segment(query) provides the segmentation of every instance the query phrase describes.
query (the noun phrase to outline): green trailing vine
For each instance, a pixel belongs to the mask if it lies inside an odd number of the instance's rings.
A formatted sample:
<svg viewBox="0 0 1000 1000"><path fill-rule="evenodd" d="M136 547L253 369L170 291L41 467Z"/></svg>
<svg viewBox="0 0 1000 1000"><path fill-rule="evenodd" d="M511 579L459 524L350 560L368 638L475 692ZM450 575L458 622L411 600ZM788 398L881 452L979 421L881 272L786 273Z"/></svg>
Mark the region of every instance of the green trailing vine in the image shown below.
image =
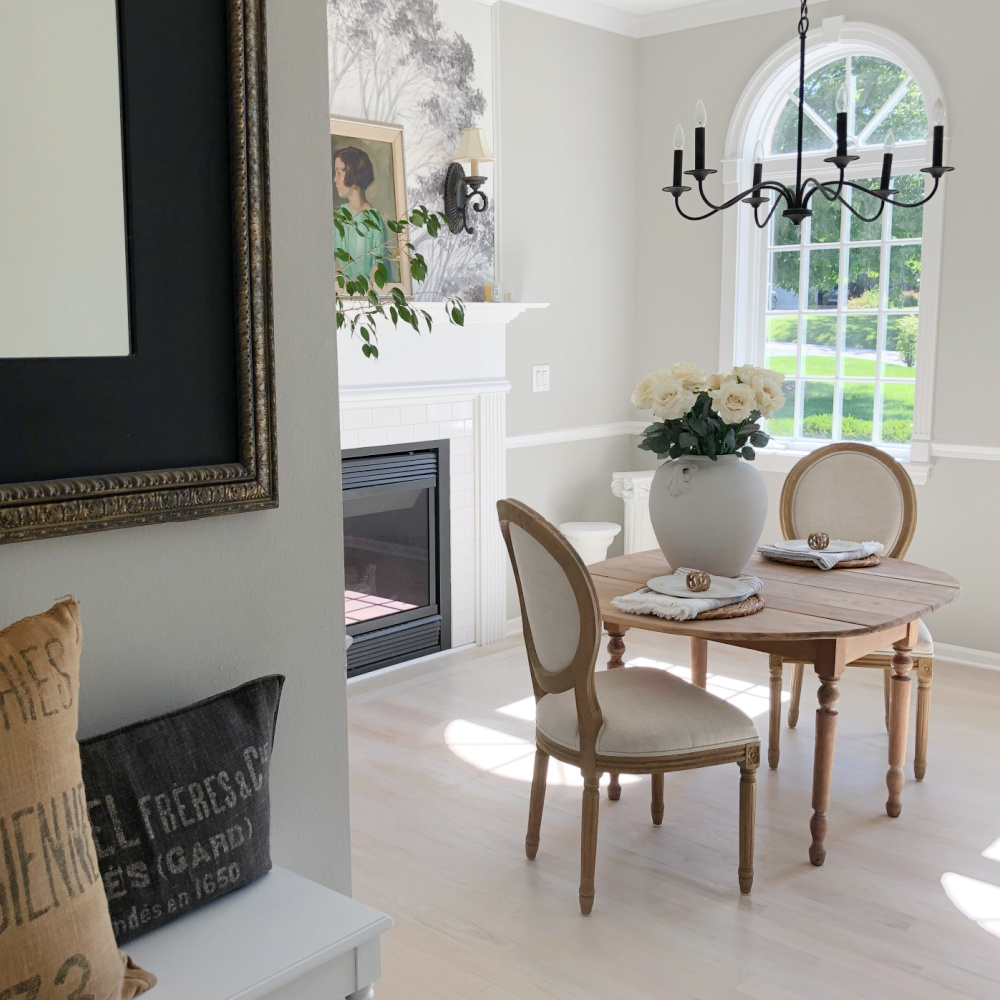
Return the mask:
<svg viewBox="0 0 1000 1000"><path fill-rule="evenodd" d="M410 227L425 230L430 237L436 238L450 231L446 217L420 206L411 211L405 220L383 220L378 210L368 209L354 216L346 206L335 210L333 219L337 237L336 314L338 331L345 328L361 340L361 350L366 358L377 359L379 355L377 328L379 322L390 321L395 328L404 323L420 334L422 326L431 332L434 321L428 311L408 301L402 289L390 282L390 268L394 263L401 265L404 257L408 263L411 277L418 281L427 278L426 260L409 241L402 244L396 237L407 234ZM343 246L352 232L363 238L382 236L382 240L354 258ZM445 302L447 316L454 325L464 326L465 304L461 298L452 295ZM373 262L368 275L361 273L349 276L344 273L345 268L367 257ZM386 239L386 229L394 235Z"/></svg>

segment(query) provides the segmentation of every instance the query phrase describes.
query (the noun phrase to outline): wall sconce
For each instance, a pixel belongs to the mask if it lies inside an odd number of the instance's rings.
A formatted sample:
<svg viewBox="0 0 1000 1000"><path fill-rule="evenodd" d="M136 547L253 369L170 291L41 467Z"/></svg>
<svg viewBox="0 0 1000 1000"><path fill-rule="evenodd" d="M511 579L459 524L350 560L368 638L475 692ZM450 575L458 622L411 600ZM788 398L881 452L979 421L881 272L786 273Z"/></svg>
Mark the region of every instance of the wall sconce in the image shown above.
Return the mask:
<svg viewBox="0 0 1000 1000"><path fill-rule="evenodd" d="M445 179L444 194L445 213L449 219L451 231L457 234L463 230L470 235L474 232L466 215L470 206L477 212L483 212L488 206L487 196L481 189L487 178L479 173L479 163L492 162L493 156L482 128L469 127L464 129L455 161L449 165ZM470 175L466 175L461 162L470 162Z"/></svg>

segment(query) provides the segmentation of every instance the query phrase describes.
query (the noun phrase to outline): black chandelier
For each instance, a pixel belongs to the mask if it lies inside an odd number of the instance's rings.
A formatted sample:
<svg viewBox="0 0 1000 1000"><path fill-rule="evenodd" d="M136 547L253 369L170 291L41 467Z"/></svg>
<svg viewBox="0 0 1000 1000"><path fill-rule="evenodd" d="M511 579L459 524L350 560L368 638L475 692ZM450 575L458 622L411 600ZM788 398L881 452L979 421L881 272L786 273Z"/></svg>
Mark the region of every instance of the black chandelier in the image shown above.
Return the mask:
<svg viewBox="0 0 1000 1000"><path fill-rule="evenodd" d="M845 179L846 168L859 156L848 154L848 96L845 84L837 98L837 154L824 160L837 167L840 173L839 181L825 183L811 177L803 179L803 143L807 34L809 29L808 2L802 0L799 25L800 53L796 182L794 187L763 179L763 145L759 141L755 152L753 187L716 206L704 193L704 180L718 171L705 168L705 139L707 120L704 104L699 100L695 116L695 169L683 171L684 132L678 124L674 140L673 184L661 189L674 197L677 210L682 217L694 221L706 219L739 203L745 203L753 207L756 225L763 230L783 203L788 207L781 213L797 226L814 213L808 206L818 192L830 202L840 202L855 216L865 222L874 222L880 218L887 203L902 208L916 208L928 202L937 193L942 177L955 168L943 165L944 129L944 105L939 99L932 112L934 120L932 165L920 170L934 178L933 188L923 199L910 203L895 200L892 196L900 192L890 188L895 140L891 129L886 138L880 187L872 189ZM688 215L680 206L681 195L693 188L682 183L682 174L694 177L702 200L711 210L701 215ZM878 199L880 204L875 215L869 217L856 210L844 196L845 188L852 188ZM775 203L762 221L759 208L772 202L766 192L776 192Z"/></svg>

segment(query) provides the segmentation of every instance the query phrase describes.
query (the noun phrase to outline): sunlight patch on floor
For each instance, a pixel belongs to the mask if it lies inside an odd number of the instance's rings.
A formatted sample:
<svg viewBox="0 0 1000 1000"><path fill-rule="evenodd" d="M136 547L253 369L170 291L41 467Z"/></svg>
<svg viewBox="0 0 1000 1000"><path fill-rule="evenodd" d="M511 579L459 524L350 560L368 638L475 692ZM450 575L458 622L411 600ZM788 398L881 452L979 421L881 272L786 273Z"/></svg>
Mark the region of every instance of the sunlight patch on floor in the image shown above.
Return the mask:
<svg viewBox="0 0 1000 1000"><path fill-rule="evenodd" d="M982 856L988 859L1000 861L1000 838L994 842L982 852Z"/></svg>
<svg viewBox="0 0 1000 1000"><path fill-rule="evenodd" d="M978 923L983 929L1000 938L1000 887L948 871L941 878L942 885L951 902L968 918Z"/></svg>
<svg viewBox="0 0 1000 1000"><path fill-rule="evenodd" d="M533 778L535 747L534 743L483 725L458 718L447 725L444 733L446 744L456 756L480 770L505 778L530 783ZM547 781L548 786L584 787L579 768L555 760L550 758ZM619 782L623 785L640 781L642 777L635 775L622 775ZM600 782L606 786L610 778L606 773Z"/></svg>

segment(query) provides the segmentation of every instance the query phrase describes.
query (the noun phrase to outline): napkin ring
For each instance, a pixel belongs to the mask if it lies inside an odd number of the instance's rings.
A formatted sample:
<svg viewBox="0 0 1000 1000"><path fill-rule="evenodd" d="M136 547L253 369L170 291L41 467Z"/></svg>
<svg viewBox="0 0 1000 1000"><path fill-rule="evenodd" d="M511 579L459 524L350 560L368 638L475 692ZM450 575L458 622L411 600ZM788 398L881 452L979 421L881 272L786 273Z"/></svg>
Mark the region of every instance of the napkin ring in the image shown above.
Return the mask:
<svg viewBox="0 0 1000 1000"><path fill-rule="evenodd" d="M704 571L692 571L687 574L686 579L686 587L693 592L703 592L709 589L711 585L711 575Z"/></svg>
<svg viewBox="0 0 1000 1000"><path fill-rule="evenodd" d="M808 544L811 549L816 550L823 550L828 547L830 542L829 535L823 532L813 532L808 537Z"/></svg>

